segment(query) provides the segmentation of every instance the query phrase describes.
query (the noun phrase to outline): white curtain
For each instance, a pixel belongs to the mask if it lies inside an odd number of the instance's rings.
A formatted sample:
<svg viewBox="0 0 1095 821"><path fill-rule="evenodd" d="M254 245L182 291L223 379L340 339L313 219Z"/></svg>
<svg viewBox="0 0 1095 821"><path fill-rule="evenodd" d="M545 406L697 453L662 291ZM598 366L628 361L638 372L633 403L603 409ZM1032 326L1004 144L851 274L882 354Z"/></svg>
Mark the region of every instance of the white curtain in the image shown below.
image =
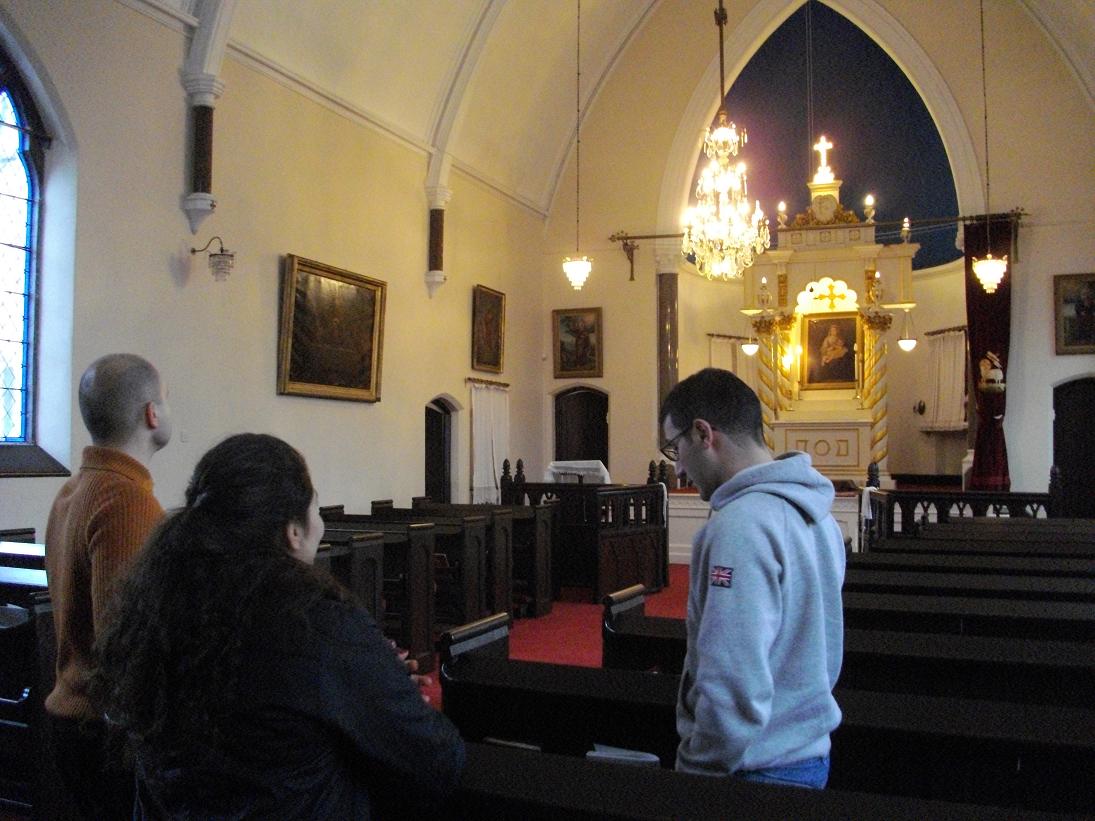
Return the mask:
<svg viewBox="0 0 1095 821"><path fill-rule="evenodd" d="M740 349L740 340L724 339L713 336L710 340L710 363L712 367L728 370L734 373L759 395L758 386L758 379L757 356L748 356Z"/></svg>
<svg viewBox="0 0 1095 821"><path fill-rule="evenodd" d="M471 398L472 435L471 444L472 466L472 503L499 503L499 482L502 472L502 461L509 457L509 421L508 388L492 385L471 383ZM511 466L515 469L516 460L512 459Z"/></svg>
<svg viewBox="0 0 1095 821"><path fill-rule="evenodd" d="M928 412L924 427L935 430L961 430L966 428L966 367L967 359L965 330L954 330L928 337L929 365L929 391Z"/></svg>

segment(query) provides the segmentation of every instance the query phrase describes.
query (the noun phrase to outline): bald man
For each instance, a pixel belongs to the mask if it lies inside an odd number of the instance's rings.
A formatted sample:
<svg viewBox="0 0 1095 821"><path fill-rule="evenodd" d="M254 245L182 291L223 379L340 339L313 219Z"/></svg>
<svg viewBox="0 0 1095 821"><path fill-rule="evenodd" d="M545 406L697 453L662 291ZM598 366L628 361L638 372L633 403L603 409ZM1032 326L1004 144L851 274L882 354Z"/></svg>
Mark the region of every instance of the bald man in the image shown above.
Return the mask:
<svg viewBox="0 0 1095 821"><path fill-rule="evenodd" d="M78 804L89 818L131 817L133 801L132 777L112 762L106 752L105 728L87 693L93 663L92 646L103 625L111 592L164 513L152 492L153 484L148 465L152 456L171 440L171 415L165 387L156 369L147 360L132 354L111 354L98 359L86 369L79 384L79 407L93 444L83 450L81 469L62 487L52 506L46 530L46 564L57 639L56 685L44 702L52 724L57 766Z"/></svg>

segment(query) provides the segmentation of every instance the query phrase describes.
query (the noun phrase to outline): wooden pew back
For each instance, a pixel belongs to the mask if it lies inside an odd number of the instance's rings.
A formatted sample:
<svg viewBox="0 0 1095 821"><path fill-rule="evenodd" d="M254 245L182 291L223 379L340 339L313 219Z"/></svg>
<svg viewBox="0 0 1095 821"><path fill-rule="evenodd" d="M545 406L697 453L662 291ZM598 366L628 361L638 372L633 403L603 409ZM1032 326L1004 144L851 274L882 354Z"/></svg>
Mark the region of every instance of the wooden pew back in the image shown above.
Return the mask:
<svg viewBox="0 0 1095 821"><path fill-rule="evenodd" d="M512 575L513 587L511 594L521 615L539 616L549 613L552 608L552 558L553 504L542 504L533 506L472 504L441 504L432 502L426 497L413 497L411 509L444 514L450 512L461 514L506 511L511 514ZM496 612L505 609L495 604L491 609Z"/></svg>

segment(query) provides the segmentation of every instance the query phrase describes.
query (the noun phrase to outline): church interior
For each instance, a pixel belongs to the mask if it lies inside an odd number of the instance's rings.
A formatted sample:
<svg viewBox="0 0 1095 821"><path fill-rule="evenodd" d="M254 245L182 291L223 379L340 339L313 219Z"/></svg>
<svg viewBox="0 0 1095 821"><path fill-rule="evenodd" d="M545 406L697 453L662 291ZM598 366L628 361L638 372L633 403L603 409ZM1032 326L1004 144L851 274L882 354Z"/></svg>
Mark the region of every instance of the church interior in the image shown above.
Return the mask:
<svg viewBox="0 0 1095 821"><path fill-rule="evenodd" d="M157 494L167 507L179 502L189 469L206 449L233 431L258 430L284 436L308 456L323 500L360 508L376 497L404 500L424 492L424 408L439 399L451 410L450 499L470 500L473 468L470 376L508 384L508 441L496 448L538 480L555 456L554 399L570 387L591 387L607 396L607 467L614 481L641 482L658 454L659 275L676 273L677 375L683 377L714 361L708 334L750 335L751 277L722 283L697 277L675 238L637 241L632 263L610 235L680 234L705 129L716 115L719 56L709 3L586 0L581 11L580 129L576 134L574 3L328 4L322 16L303 4L262 0L96 0L63 6L7 0L0 7L4 46L27 84L48 136L38 229L34 438L66 470L88 441L75 406L74 381L93 358L110 351L134 351L158 364L178 420L174 441L152 465ZM1093 372L1092 356L1054 353L1053 277L1095 269L1091 203L1095 22L1085 4L992 0L985 5L992 211L1024 210L1007 278L1012 293L1005 429L1013 490L1045 491L1053 459L1053 388ZM917 5L852 0L827 4L877 42L908 76L934 120L950 164L959 215L985 214L984 138L977 3ZM289 254L386 283L378 402L359 402L278 393L279 289ZM928 396L926 343L906 355L895 350L905 317L900 311L884 338L889 345L889 473L958 475L967 446L961 434L931 434L913 409ZM908 284L882 260L883 303L913 300L912 321L918 333L964 325L961 263L914 271ZM552 311L589 307L603 312L603 366L598 376L554 376ZM727 87L798 2L729 3L724 33ZM477 284L505 295L501 370L471 368L472 302ZM61 476L4 476L0 526L42 526ZM211 106L209 210L184 210L193 189L195 101ZM580 292L570 286L559 265L575 251L576 136L580 136L578 252L593 258L593 272ZM190 254L216 236L236 257L225 280L212 277L207 254ZM430 212L443 219L441 274L430 274ZM776 198L802 197L809 180L803 167L798 191L764 193L776 251ZM840 154L841 135L829 133L836 176L851 172L856 158ZM791 284L791 294L829 272L814 265ZM839 278L863 295L863 263ZM750 168L750 191L763 191L764 168ZM878 220L899 220L880 196ZM861 201L841 203L865 220ZM754 126L750 146L766 139Z"/></svg>
<svg viewBox="0 0 1095 821"><path fill-rule="evenodd" d="M35 113L18 124L38 149L26 276L0 296L0 334L7 373L0 384L0 529L45 528L52 500L90 442L78 409L75 385L87 364L108 352L131 351L156 364L166 384L174 421L173 439L151 462L156 494L166 510L181 504L190 470L206 450L233 433L255 431L281 436L306 456L321 503L365 514L373 501L496 502L503 459L534 483L551 478L553 461L590 460L616 483L643 484L660 455L659 403L674 383L710 365L734 370L759 393L771 450L807 450L826 476L863 486L873 463L884 488L908 481L959 486L970 471L975 432L967 394L979 381L1007 387L1002 429L1010 491L1044 494L1062 452L1087 471L1069 480L1090 486L1095 443L1085 424L1054 422L1061 387L1095 382L1095 337L1090 326L1062 344L1062 316L1076 311L1061 278L1095 283L1095 10L1084 0L808 1L856 27L899 68L931 117L950 179L918 177L919 157L876 137L893 172L886 185L953 190L953 212L895 213L884 189L840 184L858 173L854 136L830 125L800 145L776 144L752 121L740 155L750 165L745 212L764 209L757 225L771 238L731 274L706 276L704 250L685 255L683 213L694 204L705 136L731 86L777 29L805 6L801 0L731 0L722 28L711 24L712 0L310 0L0 0L3 84L14 83ZM809 83L868 113L876 90L849 65ZM997 303L973 276L969 263L987 251L1009 257ZM921 265L922 231L941 222L952 227L949 262ZM968 360L971 287L979 320L1006 348ZM564 274L563 259L586 257L593 265L580 289ZM686 564L691 524L680 538L670 522L669 558ZM792 167L793 191L766 181L766 163ZM703 518L686 500L676 516ZM860 532L855 512L845 536Z"/></svg>

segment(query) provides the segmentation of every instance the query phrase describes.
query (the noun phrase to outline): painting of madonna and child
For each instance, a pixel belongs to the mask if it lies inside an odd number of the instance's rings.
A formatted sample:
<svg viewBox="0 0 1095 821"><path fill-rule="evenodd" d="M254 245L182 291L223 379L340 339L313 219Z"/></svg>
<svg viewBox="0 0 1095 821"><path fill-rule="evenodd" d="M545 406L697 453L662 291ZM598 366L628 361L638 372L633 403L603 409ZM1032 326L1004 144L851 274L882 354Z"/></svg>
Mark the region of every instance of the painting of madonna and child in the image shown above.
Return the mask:
<svg viewBox="0 0 1095 821"><path fill-rule="evenodd" d="M858 326L858 315L854 313L807 315L802 318L803 330L802 388L833 389L855 388L856 384L856 365Z"/></svg>

